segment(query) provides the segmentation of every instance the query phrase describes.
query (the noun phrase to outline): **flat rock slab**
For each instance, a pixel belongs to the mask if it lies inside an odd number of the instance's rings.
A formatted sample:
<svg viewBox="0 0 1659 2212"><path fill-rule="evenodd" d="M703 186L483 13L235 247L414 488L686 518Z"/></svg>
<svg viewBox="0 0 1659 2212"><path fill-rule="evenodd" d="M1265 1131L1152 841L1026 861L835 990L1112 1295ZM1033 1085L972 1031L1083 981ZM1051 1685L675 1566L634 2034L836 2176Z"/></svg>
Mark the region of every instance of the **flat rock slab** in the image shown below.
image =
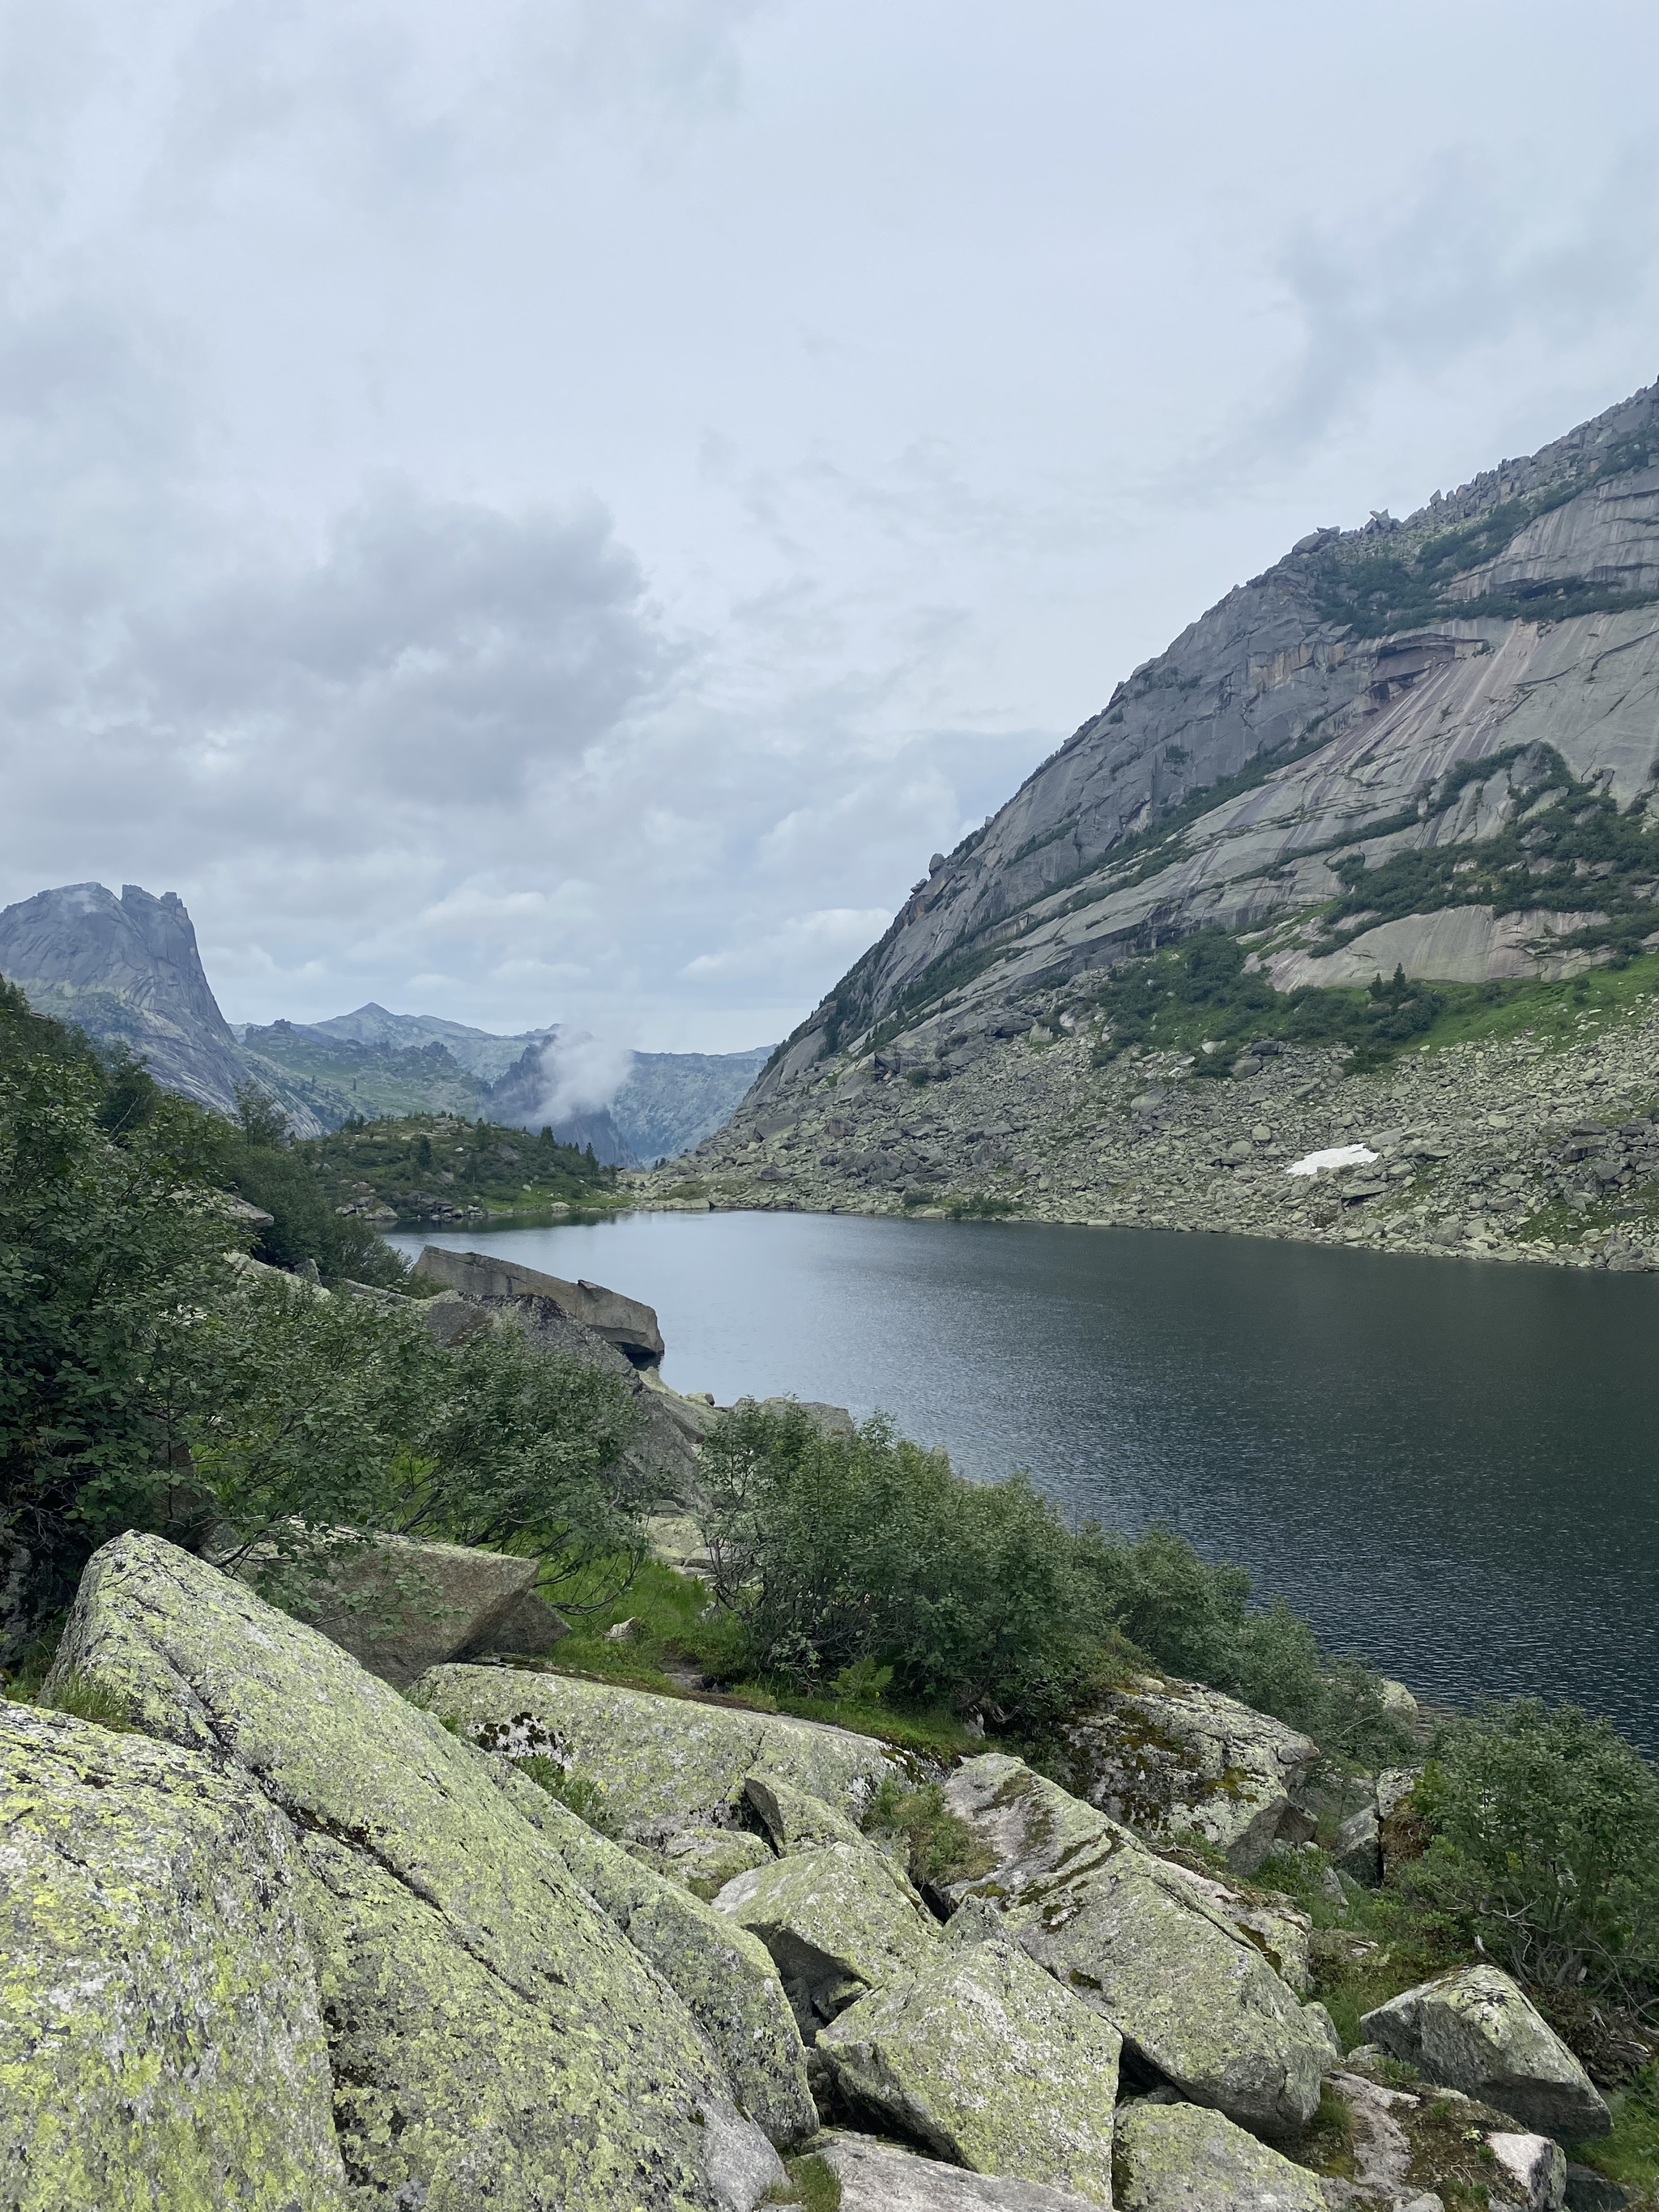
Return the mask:
<svg viewBox="0 0 1659 2212"><path fill-rule="evenodd" d="M20 1705L0 1701L0 2195L10 2212L66 2212L69 2207L247 2207L247 2212L343 2212L348 2194L331 2114L332 2081L305 1925L299 1909L294 1828L246 1778L195 1754Z"/></svg>
<svg viewBox="0 0 1659 2212"><path fill-rule="evenodd" d="M995 1938L965 1947L952 1946L919 1975L863 1997L819 2033L817 2043L845 2096L898 2131L918 2138L942 2158L977 2172L1014 2176L1068 2189L1099 2206L1111 2203L1112 2114L1116 2098L1120 2038L1110 2024L1069 1996L1011 1940Z"/></svg>
<svg viewBox="0 0 1659 2212"><path fill-rule="evenodd" d="M952 1893L996 1903L1023 1948L1060 1983L1108 2018L1139 2056L1191 2098L1270 2134L1303 2127L1318 2106L1320 2076L1334 2057L1328 2022L1304 2008L1264 1956L1126 1829L1009 1757L988 1753L960 1767L946 1788L947 1802L996 1856L994 1870Z"/></svg>
<svg viewBox="0 0 1659 2212"><path fill-rule="evenodd" d="M905 1878L885 1855L867 1847L836 1844L791 1856L736 1877L714 1899L714 1910L760 1938L775 1964L804 2036L809 2037L869 1990L921 1969L939 1947L939 1929Z"/></svg>
<svg viewBox="0 0 1659 2212"><path fill-rule="evenodd" d="M1036 2182L978 2175L909 2154L891 2144L857 2134L842 2132L814 2147L841 2185L840 2212L1097 2212L1092 2201Z"/></svg>
<svg viewBox="0 0 1659 2212"><path fill-rule="evenodd" d="M237 1767L303 1832L307 1931L315 1956L337 2094L336 2125L349 2179L367 2197L436 2204L489 2202L494 2212L538 2212L553 2197L570 2212L609 2212L620 2203L661 2212L732 2205L710 2163L715 2153L777 2168L761 2130L737 2117L726 2073L690 2011L503 1791L486 1759L314 1632L264 1605L245 1585L154 1537L128 1534L102 1547L85 1571L48 1688L74 1673L110 1693L139 1729Z"/></svg>
<svg viewBox="0 0 1659 2212"><path fill-rule="evenodd" d="M1316 2175L1288 2160L1217 2112L1190 2105L1129 2104L1118 2114L1115 2163L1116 2203L1121 2212L1325 2212L1326 2195Z"/></svg>
<svg viewBox="0 0 1659 2212"><path fill-rule="evenodd" d="M1204 1686L1164 1682L1149 1677L1142 1686L1108 1696L1097 1710L1062 1729L1060 1781L1091 1805L1155 1843L1174 1842L1182 1832L1197 1833L1221 1850L1238 1873L1251 1874L1273 1848L1291 1808L1291 1791L1303 1780L1317 1749L1307 1735Z"/></svg>
<svg viewBox="0 0 1659 2212"><path fill-rule="evenodd" d="M1609 2132L1612 2119L1607 2106L1575 2056L1547 2025L1511 1978L1494 1966L1485 1965L1456 1971L1401 1993L1362 2018L1362 2032L1392 2056L1413 2064L1429 2080L1460 2091L1514 2117L1524 2127L1572 2142Z"/></svg>
<svg viewBox="0 0 1659 2212"><path fill-rule="evenodd" d="M484 1747L516 1756L538 1753L602 1788L610 1810L630 1838L654 1843L690 1825L744 1826L750 1821L744 1787L751 1774L786 1784L854 1818L885 1776L903 1771L899 1756L878 1741L817 1724L557 1675L498 1668L447 1666L432 1669L416 1688L420 1700Z"/></svg>

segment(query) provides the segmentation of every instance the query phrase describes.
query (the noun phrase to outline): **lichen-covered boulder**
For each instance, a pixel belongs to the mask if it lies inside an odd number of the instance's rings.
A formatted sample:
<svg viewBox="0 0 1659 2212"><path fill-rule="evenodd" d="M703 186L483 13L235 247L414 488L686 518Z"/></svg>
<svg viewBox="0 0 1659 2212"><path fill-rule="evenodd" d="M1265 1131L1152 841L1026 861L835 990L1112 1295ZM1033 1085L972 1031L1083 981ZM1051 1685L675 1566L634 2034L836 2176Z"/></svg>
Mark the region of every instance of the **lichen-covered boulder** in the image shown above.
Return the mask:
<svg viewBox="0 0 1659 2212"><path fill-rule="evenodd" d="M9 2212L68 2212L68 2208L167 2208L167 2212L210 2212L232 2203L252 2212L343 2212L347 2186L331 2118L332 2081L298 1891L293 1826L243 1776L195 1754L27 1706L0 1702L0 2196Z"/></svg>
<svg viewBox="0 0 1659 2212"><path fill-rule="evenodd" d="M787 1855L833 1843L865 1845L868 1840L839 1808L774 1777L751 1772L745 1783L745 1796L763 1822L779 1854Z"/></svg>
<svg viewBox="0 0 1659 2212"><path fill-rule="evenodd" d="M1317 1748L1306 1735L1211 1688L1146 1677L1132 1689L1108 1694L1096 1709L1061 1729L1057 1778L1085 1801L1152 1842L1167 1843L1194 1832L1223 1850L1237 1872L1251 1874L1275 1844L1291 1810L1291 1792L1304 1780Z"/></svg>
<svg viewBox="0 0 1659 2212"><path fill-rule="evenodd" d="M1193 1891L1243 1940L1255 1945L1294 1993L1305 1999L1311 1987L1311 1918L1287 1896L1216 1877L1166 1855L1158 1855L1166 1875Z"/></svg>
<svg viewBox="0 0 1659 2212"><path fill-rule="evenodd" d="M1124 1828L1007 1756L988 1753L960 1767L945 1791L951 1810L968 1821L997 1860L992 1873L958 1886L953 1894L997 1903L1022 1946L1054 1978L1111 2021L1136 2053L1194 2100L1268 2134L1300 2129L1317 2107L1320 2076L1331 2058L1328 2023L1306 2013L1261 1953Z"/></svg>
<svg viewBox="0 0 1659 2212"><path fill-rule="evenodd" d="M404 1687L429 1667L467 1652L495 1649L495 1632L511 1636L538 1611L551 1626L545 1643L550 1646L563 1624L533 1595L539 1562L455 1545L384 1536L368 1547L346 1553L318 1596L311 1624L394 1687Z"/></svg>
<svg viewBox="0 0 1659 2212"><path fill-rule="evenodd" d="M717 2151L732 2170L778 2164L761 2130L736 2114L726 2072L693 2015L498 1786L487 1760L315 1632L264 1606L246 1586L155 1538L129 1534L105 1547L88 1565L50 1684L79 1674L116 1699L139 1729L239 1767L300 1827L309 1883L306 1911L337 2087L336 2125L348 2175L364 2203L490 2203L496 2212L607 2211L620 2203L663 2212L709 2212L738 2204L710 2164Z"/></svg>
<svg viewBox="0 0 1659 2212"><path fill-rule="evenodd" d="M1478 2099L1520 2121L1523 2127L1569 2141L1586 2140L1610 2130L1609 2109L1577 2058L1540 2015L1512 1979L1493 1966L1483 1965L1455 1971L1407 1990L1363 2017L1364 2035L1395 2057L1412 2063L1428 2079Z"/></svg>
<svg viewBox="0 0 1659 2212"><path fill-rule="evenodd" d="M675 1830L661 1838L655 1855L668 1875L705 1899L712 1899L727 1882L752 1868L769 1864L775 1855L763 1838L744 1830L702 1826Z"/></svg>
<svg viewBox="0 0 1659 2212"><path fill-rule="evenodd" d="M1012 2175L1068 2188L1099 2205L1111 2203L1111 2140L1121 2039L1111 2025L1070 1996L1013 1942L1004 1938L948 1948L918 1975L864 1996L820 2033L817 2043L846 2098L955 2163L980 2172Z"/></svg>
<svg viewBox="0 0 1659 2212"><path fill-rule="evenodd" d="M1325 2212L1326 2197L1318 2179L1215 2112L1189 2104L1130 2103L1119 2112L1115 2130L1115 2186L1118 2212Z"/></svg>
<svg viewBox="0 0 1659 2212"><path fill-rule="evenodd" d="M569 1872L671 1985L714 2045L739 2104L775 2144L790 2144L812 2133L818 2124L800 2034L773 1961L759 1940L674 1882L663 1879L611 1841L597 1834L562 1804L499 1760L493 1762L498 1782L523 1815L551 1844Z"/></svg>
<svg viewBox="0 0 1659 2212"><path fill-rule="evenodd" d="M972 2173L854 2132L836 2130L814 2147L839 2184L839 2212L1097 2212L1095 2201L1039 2182Z"/></svg>
<svg viewBox="0 0 1659 2212"><path fill-rule="evenodd" d="M866 1848L838 1844L794 1855L738 1876L716 1896L714 1908L760 1938L776 1966L804 2036L808 2037L869 1990L921 1968L939 1947L938 1928L890 1858Z"/></svg>
<svg viewBox="0 0 1659 2212"><path fill-rule="evenodd" d="M489 1668L446 1666L431 1669L415 1687L416 1698L481 1746L514 1756L541 1754L603 1789L608 1807L629 1838L653 1844L690 1825L743 1825L745 1784L751 1772L787 1784L854 1816L897 1762L897 1755L877 1741L814 1723L560 1676Z"/></svg>

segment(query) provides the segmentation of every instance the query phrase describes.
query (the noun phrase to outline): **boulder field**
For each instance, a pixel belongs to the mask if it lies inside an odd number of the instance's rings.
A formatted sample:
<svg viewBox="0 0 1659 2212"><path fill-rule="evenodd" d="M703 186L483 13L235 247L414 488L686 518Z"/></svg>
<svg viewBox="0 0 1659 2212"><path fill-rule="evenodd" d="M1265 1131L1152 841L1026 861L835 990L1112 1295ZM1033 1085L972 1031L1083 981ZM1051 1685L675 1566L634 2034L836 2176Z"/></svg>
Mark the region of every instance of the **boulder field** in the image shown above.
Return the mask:
<svg viewBox="0 0 1659 2212"><path fill-rule="evenodd" d="M842 2212L1056 2212L1343 2207L1445 2212L1476 2163L1489 2206L1563 2205L1567 2142L1607 2129L1607 2110L1578 2063L1511 1982L1487 1966L1443 1977L1378 2007L1351 2054L1307 1990L1307 1920L1289 1900L1198 1865L1178 1844L1182 1789L1203 1808L1219 1743L1236 1746L1248 1784L1215 1847L1259 1866L1264 1838L1296 1844L1311 1746L1211 1692L1149 1680L1067 1734L1079 1795L996 1751L945 1769L872 1738L708 1698L661 1696L508 1662L436 1665L400 1692L329 1638L271 1609L241 1582L152 1535L123 1535L89 1562L41 1706L0 1705L0 2212L750 2212L757 2204L840 2204ZM890 1835L865 1828L878 1796L939 1782L974 1871L917 1888ZM1341 2172L1320 2172L1305 2148L1339 2108L1352 2151ZM1409 1773L1387 1778L1381 1827L1410 1789ZM1437 2194L1437 2143L1456 2149Z"/></svg>

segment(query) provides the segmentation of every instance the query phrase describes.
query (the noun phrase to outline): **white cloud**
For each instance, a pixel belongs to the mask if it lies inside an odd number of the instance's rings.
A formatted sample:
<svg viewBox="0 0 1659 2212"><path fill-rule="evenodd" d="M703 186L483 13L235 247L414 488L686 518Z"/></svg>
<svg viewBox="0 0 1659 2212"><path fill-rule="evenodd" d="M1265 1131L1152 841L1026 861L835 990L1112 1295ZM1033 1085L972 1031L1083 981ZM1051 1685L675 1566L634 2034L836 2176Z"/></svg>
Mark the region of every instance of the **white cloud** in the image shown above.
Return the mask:
<svg viewBox="0 0 1659 2212"><path fill-rule="evenodd" d="M1659 24L1632 0L1602 0L1594 35L1565 41L1540 0L1451 11L1401 0L1389 27L1281 1L1147 13L1056 0L1031 20L931 0L811 10L775 0L291 0L279 9L167 0L127 10L15 0L0 16L0 218L13 281L0 335L0 898L89 878L182 892L229 1013L318 1018L369 999L511 1030L562 1023L644 1046L750 1046L781 1036L879 932L934 849L949 849L1145 656L1310 524L1412 500L1556 433L1652 374L1656 297L1649 111Z"/></svg>

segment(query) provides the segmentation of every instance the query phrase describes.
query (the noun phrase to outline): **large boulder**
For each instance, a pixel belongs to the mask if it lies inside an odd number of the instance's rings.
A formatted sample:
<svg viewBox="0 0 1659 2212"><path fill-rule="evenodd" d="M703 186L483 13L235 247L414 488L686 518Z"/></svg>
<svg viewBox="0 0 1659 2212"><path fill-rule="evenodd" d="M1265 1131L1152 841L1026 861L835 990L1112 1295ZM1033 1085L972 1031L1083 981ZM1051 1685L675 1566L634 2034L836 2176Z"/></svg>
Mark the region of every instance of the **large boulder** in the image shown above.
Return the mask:
<svg viewBox="0 0 1659 2212"><path fill-rule="evenodd" d="M22 1705L0 1702L0 2197L10 2212L66 2212L66 2208L244 2206L251 2212L344 2212L347 2183L332 2124L332 2080L297 1884L293 1826L240 1771L195 1753Z"/></svg>
<svg viewBox="0 0 1659 2212"><path fill-rule="evenodd" d="M996 1857L992 1873L959 1886L952 1894L994 1901L1023 1947L1058 1980L1114 2023L1135 2056L1195 2101L1269 2134L1299 2130L1316 2109L1321 2074L1335 2056L1328 2021L1303 2008L1264 1955L1127 1830L1008 1756L989 1753L963 1765L946 1787L946 1800Z"/></svg>
<svg viewBox="0 0 1659 2212"><path fill-rule="evenodd" d="M47 1692L83 1680L145 1733L238 1768L295 1823L306 1872L305 1909L336 2086L336 2125L348 2175L366 2202L489 2203L499 2212L536 2212L555 2197L570 2212L607 2212L619 2202L665 2212L750 2206L781 2170L761 2130L737 2114L727 2074L693 2014L500 1787L486 1759L314 1632L271 1610L239 1582L153 1538L129 1534L103 1547L88 1565Z"/></svg>
<svg viewBox="0 0 1659 2212"><path fill-rule="evenodd" d="M1318 2179L1231 2123L1220 2113L1188 2104L1138 2101L1122 2108L1117 2118L1115 2172L1118 2212L1325 2212L1326 2197Z"/></svg>
<svg viewBox="0 0 1659 2212"><path fill-rule="evenodd" d="M916 1976L872 1992L841 2014L817 2039L841 2091L849 2101L960 2166L1066 2187L1102 2206L1111 2203L1112 2114L1116 2095L1120 2038L1111 2026L1067 1994L1013 1942L996 1938L963 1947L949 1946Z"/></svg>
<svg viewBox="0 0 1659 2212"><path fill-rule="evenodd" d="M1364 2034L1391 2055L1414 2065L1428 2079L1478 2099L1520 2121L1523 2126L1571 2142L1608 2132L1612 2124L1608 2107L1577 2059L1507 1974L1488 1964L1456 1970L1401 1993L1363 2017Z"/></svg>
<svg viewBox="0 0 1659 2212"><path fill-rule="evenodd" d="M880 1742L831 1728L729 1706L650 1693L559 1675L447 1665L430 1670L414 1688L416 1698L477 1745L514 1757L540 1754L603 1790L608 1810L630 1839L655 1844L690 1826L746 1826L751 1819L745 1788L751 1775L783 1783L854 1818L885 1776L900 1769L899 1756Z"/></svg>
<svg viewBox="0 0 1659 2212"><path fill-rule="evenodd" d="M520 1650L538 1625L548 1632L540 1650L550 1649L565 1626L534 1594L540 1561L455 1545L383 1536L364 1549L347 1553L320 1594L310 1619L313 1626L394 1687L405 1687L429 1667L466 1653Z"/></svg>
<svg viewBox="0 0 1659 2212"><path fill-rule="evenodd" d="M1291 1798L1318 1753L1310 1738L1215 1690L1148 1676L1129 1690L1109 1694L1095 1710L1063 1728L1056 1776L1076 1795L1154 1843L1170 1843L1193 1833L1223 1850L1237 1873L1252 1874L1279 1839L1287 1820L1296 1821Z"/></svg>
<svg viewBox="0 0 1659 2212"><path fill-rule="evenodd" d="M839 2185L839 2212L1095 2212L1095 2201L1038 2182L979 2175L907 2152L893 2144L852 2132L836 2130L816 2148Z"/></svg>
<svg viewBox="0 0 1659 2212"><path fill-rule="evenodd" d="M721 2058L738 2103L775 2143L790 2143L814 2132L817 2124L799 2032L771 1958L760 1941L677 1882L662 1879L634 1856L597 1834L559 1801L514 1771L507 1761L495 1760L492 1766L500 1784L525 1818L551 1844L569 1872L681 1998Z"/></svg>
<svg viewBox="0 0 1659 2212"><path fill-rule="evenodd" d="M654 1309L592 1282L560 1279L489 1255L426 1246L416 1262L414 1273L441 1283L471 1301L507 1302L524 1298L546 1299L573 1321L616 1347L636 1367L657 1367L665 1348Z"/></svg>
<svg viewBox="0 0 1659 2212"><path fill-rule="evenodd" d="M939 1945L938 1928L889 1857L868 1847L835 1844L794 1855L737 1876L714 1899L714 1909L758 1936L775 1961L804 2035L808 2037L867 1992L924 1966Z"/></svg>

